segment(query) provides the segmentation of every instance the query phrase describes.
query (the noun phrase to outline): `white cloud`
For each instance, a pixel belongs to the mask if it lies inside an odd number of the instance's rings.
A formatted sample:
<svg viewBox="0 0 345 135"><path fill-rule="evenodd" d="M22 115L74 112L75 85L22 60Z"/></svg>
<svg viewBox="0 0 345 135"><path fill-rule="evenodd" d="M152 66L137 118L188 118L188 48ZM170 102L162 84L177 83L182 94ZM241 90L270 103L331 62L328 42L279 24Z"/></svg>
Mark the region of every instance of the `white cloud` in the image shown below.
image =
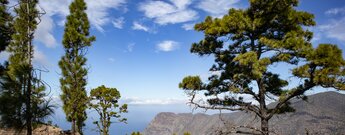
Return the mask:
<svg viewBox="0 0 345 135"><path fill-rule="evenodd" d="M325 37L328 38L336 39L340 41L345 41L345 15L345 7L341 7L343 8L336 8L330 9L325 12L326 15L341 15L340 17L329 19L327 23L325 24L320 25L313 28L309 28L314 32L314 35L313 42L321 40Z"/></svg>
<svg viewBox="0 0 345 135"><path fill-rule="evenodd" d="M191 10L182 10L184 11L177 12L167 15L166 15L156 18L156 21L157 23L162 25L171 23L172 24L186 22L191 21L197 19L197 13L195 11Z"/></svg>
<svg viewBox="0 0 345 135"><path fill-rule="evenodd" d="M325 36L329 38L333 38L341 41L345 41L345 17L342 18L338 20L331 20L329 24L321 25L317 27L318 34L320 34ZM320 37L323 37L319 35L317 35Z"/></svg>
<svg viewBox="0 0 345 135"><path fill-rule="evenodd" d="M88 5L87 13L91 24L98 30L102 32L103 31L104 31L102 27L110 22L111 18L110 20L109 12L107 12L111 9L117 9L127 2L125 1L127 0L86 0L87 5Z"/></svg>
<svg viewBox="0 0 345 135"><path fill-rule="evenodd" d="M36 66L42 66L47 67L51 66L51 65L47 59L45 54L41 51L35 46L34 45L34 49L33 64ZM12 54L6 51L4 51L0 53L0 61L2 62L8 60L8 59L10 56Z"/></svg>
<svg viewBox="0 0 345 135"><path fill-rule="evenodd" d="M149 30L149 28L148 27L143 25L144 24L140 24L139 22L134 21L133 24L132 29L135 30L142 30L146 32L150 31Z"/></svg>
<svg viewBox="0 0 345 135"><path fill-rule="evenodd" d="M157 23L161 25L172 24L186 22L190 21L195 20L199 17L196 11L186 8L191 4L191 0L170 0L170 3L161 1L148 1L140 4L139 6L139 10L143 12L147 18L153 19L155 23Z"/></svg>
<svg viewBox="0 0 345 135"><path fill-rule="evenodd" d="M198 8L205 11L215 17L220 17L228 13L228 10L231 8L237 8L235 4L236 4L241 0L203 0L197 5L197 9Z"/></svg>
<svg viewBox="0 0 345 135"><path fill-rule="evenodd" d="M54 26L54 24L52 18L48 16L44 16L40 19L42 20L38 26L36 31L35 34L35 40L36 40L42 43L47 47L52 48L56 47L58 43L57 42L55 38L52 34Z"/></svg>
<svg viewBox="0 0 345 135"><path fill-rule="evenodd" d="M135 97L131 97L129 98L125 98L121 99L122 102L127 104L134 105L163 105L180 104L184 104L188 101L185 99L176 99L172 98L162 99L146 99Z"/></svg>
<svg viewBox="0 0 345 135"><path fill-rule="evenodd" d="M112 23L115 28L122 29L125 22L124 19L124 17L119 17L121 18L117 18L112 21Z"/></svg>
<svg viewBox="0 0 345 135"><path fill-rule="evenodd" d="M34 50L33 63L38 66L42 66L47 67L51 66L51 65L47 59L45 54L36 47L34 47Z"/></svg>
<svg viewBox="0 0 345 135"><path fill-rule="evenodd" d="M69 13L69 4L73 1L71 0L43 0L41 2L40 0L39 6L47 13L44 15L50 16L57 15L61 18L59 19L65 19L65 18Z"/></svg>
<svg viewBox="0 0 345 135"><path fill-rule="evenodd" d="M193 30L194 29L194 25L196 24L192 23L186 23L188 24L183 24L182 27L184 29L187 31L189 30Z"/></svg>
<svg viewBox="0 0 345 135"><path fill-rule="evenodd" d="M38 25L37 30L35 34L35 40L36 40L42 43L47 47L52 48L56 47L58 43L57 42L53 34L53 30L55 25L52 17L54 16L58 16L60 20L61 19L64 20L65 18L69 13L69 11L68 6L71 1L72 0L43 0L45 1L40 1L38 8L41 11L39 12L46 13L42 16L40 24Z"/></svg>
<svg viewBox="0 0 345 135"><path fill-rule="evenodd" d="M345 7L341 7L343 8L333 8L326 11L325 14L330 15L343 14L345 14Z"/></svg>
<svg viewBox="0 0 345 135"><path fill-rule="evenodd" d="M66 20L65 18L69 13L69 5L73 0L42 0L39 4L39 9L42 8L46 14L41 18L42 22L38 25L36 37L36 40L44 44L48 47L54 47L57 45L55 37L53 35L53 31L55 23L61 26L63 26ZM86 13L88 14L88 18L90 22L91 26L95 27L97 30L102 32L104 31L102 27L107 24L111 22L111 18L108 10L115 9L119 9L122 5L126 3L126 0L103 0L99 1L93 0L85 0L88 7ZM53 15L57 19L53 21Z"/></svg>
<svg viewBox="0 0 345 135"><path fill-rule="evenodd" d="M170 40L166 40L166 41L161 42L156 45L156 49L157 51L161 51L168 52L173 51L179 48L179 43L175 41Z"/></svg>

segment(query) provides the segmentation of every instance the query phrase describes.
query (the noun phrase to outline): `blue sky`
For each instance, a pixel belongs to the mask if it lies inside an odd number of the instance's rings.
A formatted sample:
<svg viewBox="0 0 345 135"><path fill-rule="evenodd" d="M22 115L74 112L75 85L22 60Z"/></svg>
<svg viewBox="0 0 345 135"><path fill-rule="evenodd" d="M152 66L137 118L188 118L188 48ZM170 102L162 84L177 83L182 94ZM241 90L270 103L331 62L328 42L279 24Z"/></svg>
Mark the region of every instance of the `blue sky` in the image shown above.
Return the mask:
<svg viewBox="0 0 345 135"><path fill-rule="evenodd" d="M191 75L199 75L203 78L207 78L211 73L207 71L213 62L211 57L199 57L189 52L190 47L193 42L197 42L203 38L203 34L192 30L194 24L200 22L207 16L220 17L225 14L229 8L244 8L248 7L248 1L244 0L168 0L161 1L152 0L86 0L88 7L87 11L91 25L90 33L98 38L89 49L87 56L89 69L87 91L100 85L104 85L118 88L124 98L133 101L152 103L153 102L158 103L183 102L186 98L184 93L177 86L184 76ZM35 36L35 67L43 69L47 69L49 73L43 73L43 78L51 87L52 95L57 97L60 93L59 86L60 68L56 65L64 53L61 44L63 33L65 18L69 14L68 6L71 0L41 0L39 8L44 10L47 13L42 17L42 21L39 25ZM343 49L345 48L345 1L337 0L301 0L298 9L310 12L314 14L317 25L308 29L315 31L313 42L316 46L319 43L331 43L336 44ZM0 54L2 60L6 59L7 53ZM287 67L284 65L278 65L277 71L282 70L278 67ZM15 5L15 0L11 0L11 4Z"/></svg>
<svg viewBox="0 0 345 135"><path fill-rule="evenodd" d="M156 104L183 104L187 98L183 91L178 88L178 84L186 75L199 75L203 78L207 78L211 73L207 71L213 63L212 57L199 57L189 52L192 43L197 42L203 38L203 34L192 30L194 24L202 21L207 16L220 17L225 14L229 8L244 8L248 7L248 0L166 0L162 1L152 0L85 0L89 6L87 11L91 25L90 33L98 38L89 49L87 56L89 69L87 90L103 85L117 88L126 102L139 105ZM65 18L69 14L68 6L71 0L40 0L40 7L47 13L42 18L35 35L35 67L48 70L49 72L43 74L43 78L51 87L51 94L56 97L61 93L59 86L60 69L57 64L63 54L64 54L61 43L63 33ZM314 14L317 25L308 29L315 31L313 42L316 45L320 43L328 43L337 44L341 49L345 50L345 1L341 0L300 0L300 5L298 9L310 12ZM288 71L285 65L280 65L275 68L276 72L284 69L283 74ZM0 57L3 61L9 55L3 52ZM16 3L12 0L11 4Z"/></svg>

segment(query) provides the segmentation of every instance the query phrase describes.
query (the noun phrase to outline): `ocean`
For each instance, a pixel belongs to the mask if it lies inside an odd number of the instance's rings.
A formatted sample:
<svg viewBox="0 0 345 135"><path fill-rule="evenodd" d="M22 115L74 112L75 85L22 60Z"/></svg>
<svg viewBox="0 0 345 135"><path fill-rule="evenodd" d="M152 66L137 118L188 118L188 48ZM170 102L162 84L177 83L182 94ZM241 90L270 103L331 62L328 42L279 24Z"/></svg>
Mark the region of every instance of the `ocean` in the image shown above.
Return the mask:
<svg viewBox="0 0 345 135"><path fill-rule="evenodd" d="M158 113L163 112L186 113L191 113L192 111L191 107L187 105L183 104L163 105L130 105L129 103L128 108L128 113L122 116L128 119L127 124L121 123L112 123L110 129L110 134L113 135L130 135L132 132L143 131L146 127L154 118ZM61 107L60 107L56 109L55 114L48 118L47 120L51 120L53 125L57 125L64 130L69 130L71 126L70 127L70 123L66 121L64 113ZM88 118L85 123L84 132L85 135L92 135L99 134L96 129L96 125L93 124L93 121L98 119L98 116L96 112L91 110L87 110ZM202 109L197 112L202 112Z"/></svg>

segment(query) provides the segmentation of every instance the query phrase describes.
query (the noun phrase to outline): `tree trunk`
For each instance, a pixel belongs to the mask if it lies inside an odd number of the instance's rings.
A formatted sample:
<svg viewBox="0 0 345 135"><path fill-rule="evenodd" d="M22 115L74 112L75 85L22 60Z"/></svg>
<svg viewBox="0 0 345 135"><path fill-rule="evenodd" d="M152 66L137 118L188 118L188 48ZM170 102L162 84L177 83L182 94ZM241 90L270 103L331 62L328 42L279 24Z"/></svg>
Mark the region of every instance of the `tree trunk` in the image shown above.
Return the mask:
<svg viewBox="0 0 345 135"><path fill-rule="evenodd" d="M261 122L261 130L263 135L269 135L269 129L268 120L267 119L263 119L262 117Z"/></svg>
<svg viewBox="0 0 345 135"><path fill-rule="evenodd" d="M30 38L31 37L30 32L31 34L31 30L30 26L28 26L27 31L27 37L29 40L27 44L28 46L28 65L29 67L28 80L26 100L26 117L27 131L27 135L32 135L32 120L31 105L31 101L32 85L32 81L31 83L32 77L32 67L31 62L32 52L31 48L32 46L32 42ZM26 1L27 13L29 17L28 21L28 25L29 24L33 21L30 16L30 10L29 5L31 1L29 0Z"/></svg>
<svg viewBox="0 0 345 135"><path fill-rule="evenodd" d="M31 92L32 94L31 89L32 86L31 83L32 78L31 73L31 68L30 71L28 79L28 82L26 96L27 100L26 98L26 121L27 131L27 135L32 135L32 120L31 105Z"/></svg>
<svg viewBox="0 0 345 135"><path fill-rule="evenodd" d="M108 135L108 131L107 127L104 127L103 130L103 135Z"/></svg>
<svg viewBox="0 0 345 135"><path fill-rule="evenodd" d="M106 118L104 111L103 112L103 117L104 115L102 122L103 131L103 135L108 135L108 130Z"/></svg>
<svg viewBox="0 0 345 135"><path fill-rule="evenodd" d="M72 123L71 134L74 135L76 135L76 123L74 119L73 118Z"/></svg>

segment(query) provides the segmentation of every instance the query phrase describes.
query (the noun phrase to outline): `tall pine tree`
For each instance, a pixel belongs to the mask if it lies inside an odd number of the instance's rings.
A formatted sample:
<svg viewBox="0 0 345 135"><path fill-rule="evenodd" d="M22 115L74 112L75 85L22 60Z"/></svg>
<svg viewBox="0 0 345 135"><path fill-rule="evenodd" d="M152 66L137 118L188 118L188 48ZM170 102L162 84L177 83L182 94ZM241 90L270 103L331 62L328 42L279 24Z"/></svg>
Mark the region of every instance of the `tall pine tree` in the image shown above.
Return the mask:
<svg viewBox="0 0 345 135"><path fill-rule="evenodd" d="M84 57L87 51L87 47L91 46L91 42L95 40L95 36L90 36L89 29L90 26L86 12L87 6L84 0L74 0L69 7L70 11L70 15L67 16L67 21L65 25L65 29L63 39L63 43L65 54L58 63L62 71L62 76L60 79L62 93L61 98L63 102L63 109L66 115L67 120L72 123L72 134L76 134L78 132L82 135L82 127L87 117L85 111L87 108L88 97L86 92L85 87L87 83L86 77L88 72L86 67L85 67L87 59Z"/></svg>
<svg viewBox="0 0 345 135"><path fill-rule="evenodd" d="M38 23L36 19L39 17L39 13L36 8L38 0L21 0L18 7L15 8L15 11L18 17L14 20L14 26L15 32L13 36L12 35L13 40L8 51L12 53L9 59L9 70L10 74L14 75L21 72L17 70L27 70L26 74L23 74L24 78L22 83L23 87L23 91L25 102L25 117L26 121L25 122L27 130L27 134L30 135L32 134L32 118L31 105L32 83L32 66L33 50L33 46L32 42L34 38L34 33L37 27Z"/></svg>
<svg viewBox="0 0 345 135"><path fill-rule="evenodd" d="M44 98L47 95L44 93L45 87L41 80L33 75L34 72L32 63L33 53L33 46L34 33L38 25L39 13L36 7L38 0L20 0L18 6L16 6L14 10L16 14L16 17L13 23L13 31L8 31L13 33L11 39L7 39L2 43L10 43L7 49L10 53L9 62L5 66L5 70L1 76L1 89L0 98L1 104L0 108L1 122L1 126L19 128L23 128L24 124L28 135L32 135L32 126L43 122L44 118L52 113L52 108ZM3 25L1 26L11 26L10 23ZM9 14L3 14L7 19ZM6 3L8 1L1 1L2 3ZM2 36L9 38L3 34Z"/></svg>
<svg viewBox="0 0 345 135"><path fill-rule="evenodd" d="M208 17L202 22L195 25L195 30L200 31L204 33L204 39L199 42L192 45L191 52L202 56L214 55L215 63L210 69L210 71L216 73L209 78L207 83L203 83L199 76L189 76L183 79L179 87L187 91L191 97L190 103L199 107L209 109L215 109L237 111L248 111L254 113L261 121L261 128L255 131L257 133L267 135L272 131L269 127L269 120L275 115L281 113L295 111L290 105L290 100L294 98L299 98L306 99L305 92L315 87L319 86L327 88L334 88L340 90L345 90L345 62L342 56L342 52L336 45L326 44L320 44L315 49L311 43L313 33L307 30L308 27L315 25L314 16L307 12L297 10L298 0L250 0L250 7L246 9L230 9L228 14L221 18L216 18ZM280 76L291 71L290 75L301 81L297 84L289 84L289 80ZM196 94L202 92L207 97L208 105L195 101ZM292 67L288 70L282 69L272 70L272 67L279 64L284 64L285 67ZM270 107L267 106L269 98L278 102ZM252 97L252 100L247 100L243 96Z"/></svg>

